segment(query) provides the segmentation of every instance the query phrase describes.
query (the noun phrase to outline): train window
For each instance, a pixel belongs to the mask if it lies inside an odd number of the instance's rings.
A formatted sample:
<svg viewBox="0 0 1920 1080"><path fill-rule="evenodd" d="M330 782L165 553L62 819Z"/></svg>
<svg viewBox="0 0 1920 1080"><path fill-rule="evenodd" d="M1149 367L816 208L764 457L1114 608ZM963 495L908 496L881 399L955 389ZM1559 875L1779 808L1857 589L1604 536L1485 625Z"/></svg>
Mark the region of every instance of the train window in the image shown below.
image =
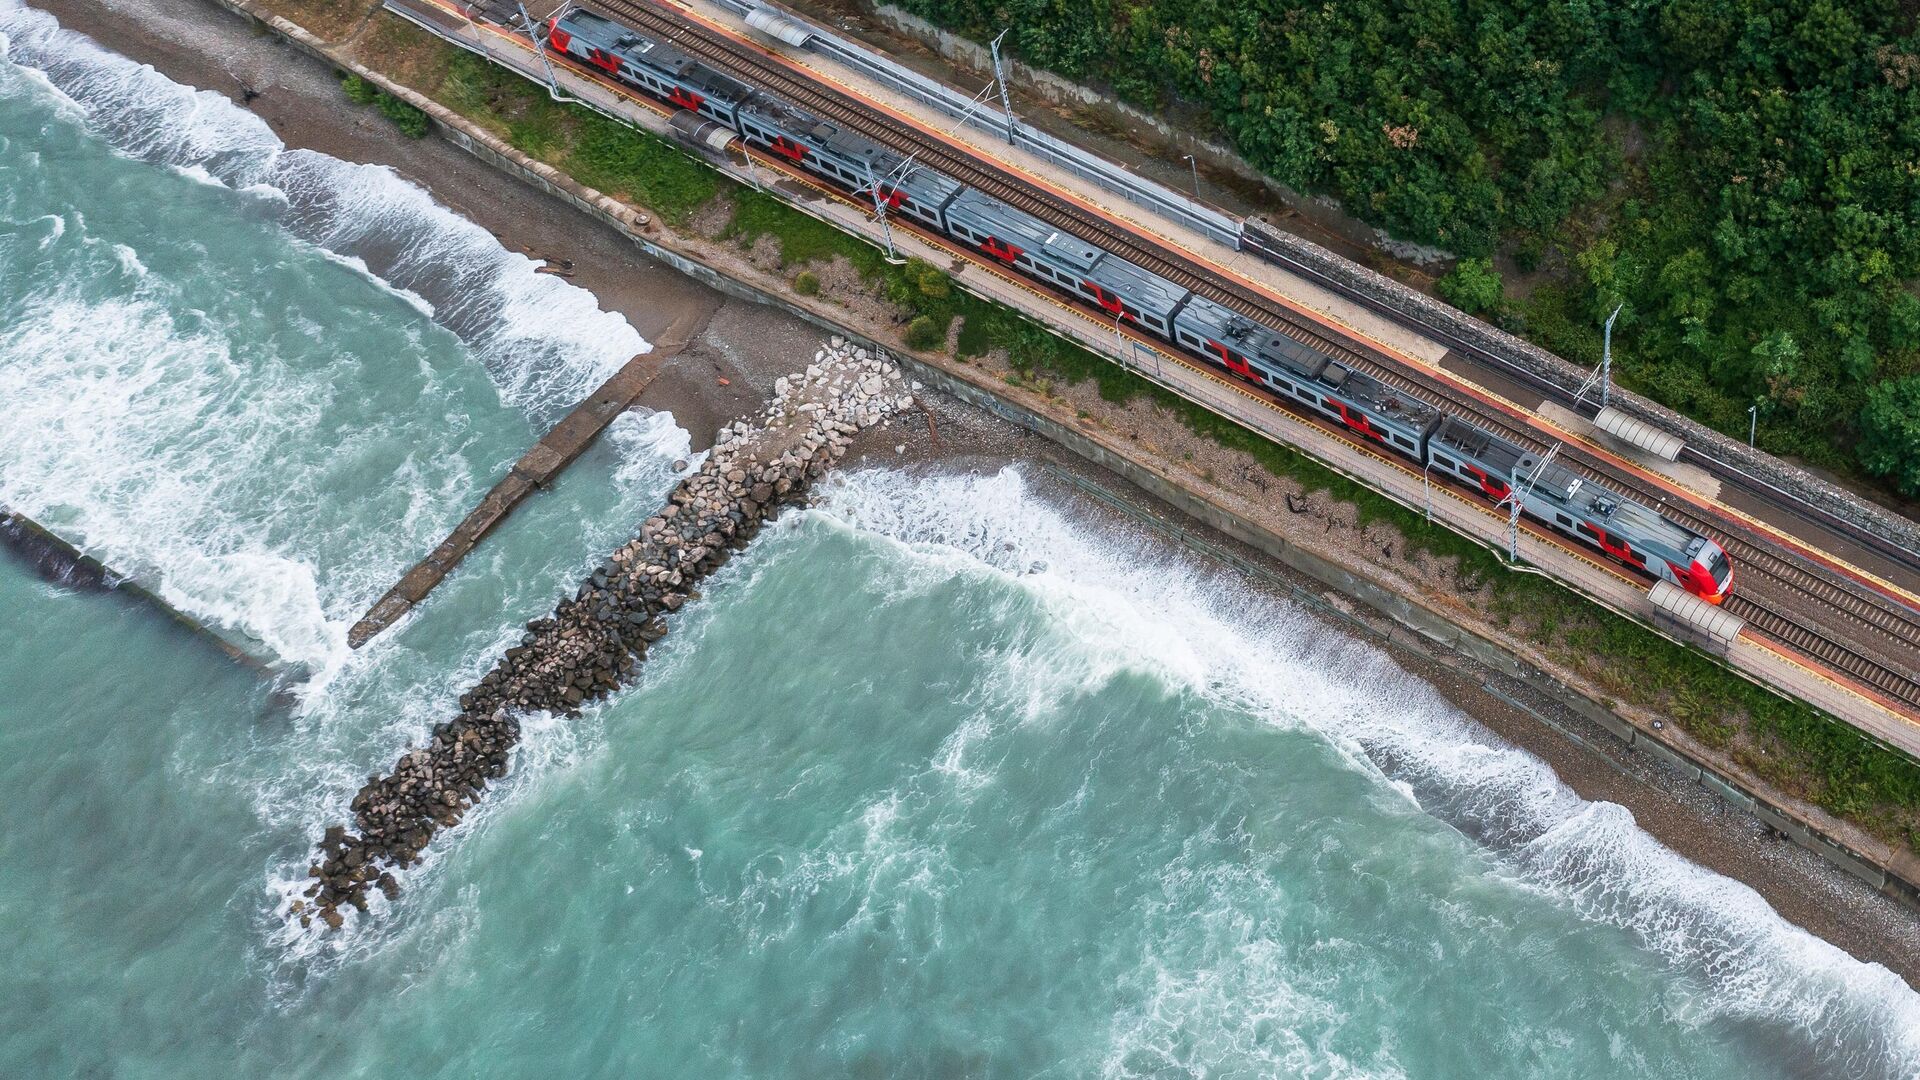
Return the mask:
<svg viewBox="0 0 1920 1080"><path fill-rule="evenodd" d="M1559 524L1564 527L1571 527L1573 523L1570 518L1563 514L1556 514L1556 518Z"/></svg>
<svg viewBox="0 0 1920 1080"><path fill-rule="evenodd" d="M1432 455L1433 463L1442 467L1451 469L1458 468L1458 464L1452 460L1441 454L1436 453Z"/></svg>

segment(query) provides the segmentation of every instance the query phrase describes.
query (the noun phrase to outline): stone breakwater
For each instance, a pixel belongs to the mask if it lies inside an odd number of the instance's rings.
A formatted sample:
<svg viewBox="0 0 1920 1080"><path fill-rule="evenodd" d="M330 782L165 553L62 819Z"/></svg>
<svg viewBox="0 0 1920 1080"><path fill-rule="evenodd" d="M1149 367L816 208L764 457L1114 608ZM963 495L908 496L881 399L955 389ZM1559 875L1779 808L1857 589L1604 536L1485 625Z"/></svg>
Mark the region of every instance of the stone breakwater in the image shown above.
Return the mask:
<svg viewBox="0 0 1920 1080"><path fill-rule="evenodd" d="M493 781L507 774L522 715L549 711L576 717L579 706L607 695L630 678L652 644L667 634L669 616L698 595L693 587L745 546L782 505L796 501L848 449L851 436L914 404L896 365L835 336L803 373L779 379L765 414L722 427L708 459L670 493L667 504L548 616L530 621L523 638L459 702L459 715L436 726L426 744L405 751L388 774L372 776L351 801L352 823L326 829L303 897L292 900L286 914L309 927L316 919L337 930L348 905L365 913L370 889L392 898L400 891L394 872L416 862L437 831L456 825Z"/></svg>

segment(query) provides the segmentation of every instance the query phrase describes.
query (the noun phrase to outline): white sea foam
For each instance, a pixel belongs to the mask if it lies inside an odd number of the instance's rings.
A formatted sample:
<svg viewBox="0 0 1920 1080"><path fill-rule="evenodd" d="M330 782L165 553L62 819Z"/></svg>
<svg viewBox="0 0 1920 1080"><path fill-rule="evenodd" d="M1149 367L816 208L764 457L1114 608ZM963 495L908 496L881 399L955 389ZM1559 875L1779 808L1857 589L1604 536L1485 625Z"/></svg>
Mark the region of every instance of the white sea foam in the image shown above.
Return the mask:
<svg viewBox="0 0 1920 1080"><path fill-rule="evenodd" d="M377 892L368 898L372 917L353 934L331 934L284 920L288 904L313 883L307 876L312 839L341 815L370 768L382 768L457 711L456 697L477 682L524 633L524 627L511 619L474 626L457 649L458 663L423 666L421 656L397 643L391 631L362 650L363 660L342 670L330 693L294 718L286 739L300 748L290 756L296 771L259 777L251 783L259 819L300 839L269 869L259 928L266 947L257 959L278 993L296 999L299 980L350 966L399 946L444 948L458 941L470 925L478 899L468 894L445 896L448 855L472 844L498 822L513 815L602 744L604 701L588 705L575 720L542 714L522 718L522 739L515 748L507 777L478 801L452 835L428 848L418 864L396 874L411 904L391 905ZM628 412L611 423L602 440L618 457L613 476L616 498L602 519L582 524L578 547L566 563L510 574L487 561L502 558L498 546L476 554L475 576L510 582L515 594L535 597L534 616L545 614L545 589L570 590L602 553L622 541L674 483L673 461L701 457L690 452L690 437L667 412ZM657 650L647 673L657 676L670 667L673 650ZM367 701L385 704L372 724L368 724Z"/></svg>
<svg viewBox="0 0 1920 1080"><path fill-rule="evenodd" d="M1534 756L1494 740L1433 691L1370 647L1342 641L1302 615L1248 594L1229 579L1180 559L1154 555L1150 543L1082 528L1032 492L1019 468L988 477L915 475L876 469L847 474L828 486L823 514L904 544L929 588L952 573L956 554L982 571L1003 574L1041 602L1050 619L1085 646L1078 659L1055 657L1020 674L1037 706L1124 667L1288 726L1316 730L1359 768L1484 844L1520 887L1549 895L1592 920L1628 930L1677 971L1709 987L1688 999L1694 1016L1796 1032L1804 1053L1838 1075L1912 1075L1920 1066L1920 999L1883 966L1865 964L1781 919L1751 888L1686 862L1650 837L1618 805L1584 802ZM1155 1036L1208 1016L1239 1015L1234 993L1207 991L1212 974L1170 972L1152 994L1153 1007L1116 1030L1112 1072L1155 1071L1153 1048L1174 1045ZM1282 1074L1307 1061L1331 1076L1371 1071L1294 1047L1308 1056L1271 1061ZM1279 1011L1319 1008L1310 995L1279 1001ZM1258 959L1234 950L1235 965Z"/></svg>
<svg viewBox="0 0 1920 1080"><path fill-rule="evenodd" d="M434 201L430 194L384 167L352 164L307 150L287 150L262 120L217 94L176 84L150 68L105 50L44 14L0 0L0 32L8 42L5 55L23 73L81 111L87 129L123 152L213 184L285 201L279 220L292 234L366 266L385 284L416 301L477 349L510 403L547 410L579 400L632 356L651 348L618 314L600 310L592 294L551 275L537 274L535 261L502 248L489 232Z"/></svg>
<svg viewBox="0 0 1920 1080"><path fill-rule="evenodd" d="M406 512L406 535L371 538L350 562L333 565L296 534L296 498L340 498L349 493L287 492L285 505L220 505L216 470L263 462L272 432L313 419L334 387L242 364L223 335L242 332L168 305L169 295L131 246L111 245L122 287L108 300L56 272L37 272L0 337L0 383L20 455L0 478L0 496L199 618L227 629L290 667L318 674L307 689L317 692L348 658L343 628L452 522L486 477L404 468L393 480L418 489ZM0 1L0 95L26 97L53 115L43 135L70 140L75 123L120 153L236 194L236 221L269 216L301 245L310 245L461 337L484 366L502 399L544 427L647 345L618 314L601 311L592 294L547 274L391 171L286 148L263 121L217 94L179 85L10 0ZM27 247L98 243L76 210L48 216L21 232ZM156 457L157 447L202 428L229 453L198 470ZM435 457L436 417L394 417L395 425L428 421L422 457ZM246 377L249 408L233 408L237 377ZM671 417L653 422L655 441L668 439ZM279 521L282 540L263 540L265 521ZM335 328L308 325L310 339L325 339ZM31 170L33 162L15 149L12 159Z"/></svg>

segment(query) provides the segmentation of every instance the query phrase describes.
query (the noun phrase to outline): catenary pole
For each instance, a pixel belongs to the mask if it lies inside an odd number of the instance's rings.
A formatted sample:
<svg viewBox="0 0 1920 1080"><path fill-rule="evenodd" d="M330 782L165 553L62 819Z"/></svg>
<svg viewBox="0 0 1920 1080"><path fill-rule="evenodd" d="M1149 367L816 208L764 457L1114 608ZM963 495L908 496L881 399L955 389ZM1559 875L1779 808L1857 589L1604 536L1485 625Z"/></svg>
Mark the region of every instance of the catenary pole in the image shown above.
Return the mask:
<svg viewBox="0 0 1920 1080"><path fill-rule="evenodd" d="M1010 31L1010 27L1002 30L992 41L990 45L994 68L995 80L998 87L1006 122L1006 139L1010 146L1015 145L1015 120L1011 107L1008 86L1001 57L1000 48L1001 41Z"/></svg>
<svg viewBox="0 0 1920 1080"><path fill-rule="evenodd" d="M1608 408L1610 396L1610 351L1611 335L1614 324L1624 304L1618 304L1605 321L1603 333L1603 354L1600 381L1600 404L1602 409Z"/></svg>

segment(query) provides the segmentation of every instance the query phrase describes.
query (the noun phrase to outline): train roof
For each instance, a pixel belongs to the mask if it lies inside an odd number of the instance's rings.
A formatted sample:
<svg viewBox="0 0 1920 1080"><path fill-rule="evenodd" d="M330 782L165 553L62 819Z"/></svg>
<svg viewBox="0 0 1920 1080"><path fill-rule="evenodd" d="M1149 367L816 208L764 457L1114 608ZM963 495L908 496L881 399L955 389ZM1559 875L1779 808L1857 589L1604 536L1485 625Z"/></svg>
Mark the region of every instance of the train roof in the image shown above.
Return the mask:
<svg viewBox="0 0 1920 1080"><path fill-rule="evenodd" d="M1698 534L1677 524L1656 511L1610 488L1580 476L1570 469L1549 462L1536 484L1536 490L1543 490L1592 521L1637 541L1653 541L1690 557L1698 551L1695 542L1703 540Z"/></svg>
<svg viewBox="0 0 1920 1080"><path fill-rule="evenodd" d="M1437 407L1386 385L1367 375L1336 363L1329 363L1320 376L1322 382L1336 388L1342 398L1367 410L1414 429L1424 432L1440 414Z"/></svg>
<svg viewBox="0 0 1920 1080"><path fill-rule="evenodd" d="M795 137L810 149L853 164L861 171L882 179L899 168L904 159L875 143L790 103L761 94L740 107L742 114L754 114L766 125Z"/></svg>
<svg viewBox="0 0 1920 1080"><path fill-rule="evenodd" d="M924 206L935 208L960 189L963 185L944 174L930 168L914 166L901 173L898 155L888 154L896 163L879 170L878 175L884 186L896 188ZM889 183L890 176L899 178Z"/></svg>
<svg viewBox="0 0 1920 1080"><path fill-rule="evenodd" d="M1533 456L1515 444L1456 417L1447 417L1433 436L1434 440L1456 453L1471 458L1509 478L1532 468L1536 462Z"/></svg>
<svg viewBox="0 0 1920 1080"><path fill-rule="evenodd" d="M1117 294L1143 312L1150 312L1164 319L1188 292L1160 276L1135 265L1111 253L1104 253L1087 275L1091 281Z"/></svg>
<svg viewBox="0 0 1920 1080"><path fill-rule="evenodd" d="M683 51L665 42L645 36L610 18L582 8L574 8L558 20L561 28L595 46L639 61L703 91L710 97L738 103L754 92L752 87L700 63Z"/></svg>
<svg viewBox="0 0 1920 1080"><path fill-rule="evenodd" d="M1182 320L1203 331L1215 341L1231 345L1239 352L1309 377L1317 377L1331 360L1324 352L1250 320L1209 299L1195 295L1181 314Z"/></svg>
<svg viewBox="0 0 1920 1080"><path fill-rule="evenodd" d="M1580 514L1582 518L1619 532L1633 540L1657 542L1691 558L1706 541L1698 534L1675 523L1658 512L1606 486L1584 478L1572 469L1550 462L1537 475L1532 491ZM1497 470L1511 482L1516 482L1538 468L1538 457L1510 442L1459 419L1449 416L1433 436L1436 441Z"/></svg>
<svg viewBox="0 0 1920 1080"><path fill-rule="evenodd" d="M1010 242L1026 251L1044 255L1050 261L1083 273L1091 268L1104 252L1092 244L1056 229L1021 211L1015 209L970 187L961 193L949 206L948 215L962 214L999 239Z"/></svg>

